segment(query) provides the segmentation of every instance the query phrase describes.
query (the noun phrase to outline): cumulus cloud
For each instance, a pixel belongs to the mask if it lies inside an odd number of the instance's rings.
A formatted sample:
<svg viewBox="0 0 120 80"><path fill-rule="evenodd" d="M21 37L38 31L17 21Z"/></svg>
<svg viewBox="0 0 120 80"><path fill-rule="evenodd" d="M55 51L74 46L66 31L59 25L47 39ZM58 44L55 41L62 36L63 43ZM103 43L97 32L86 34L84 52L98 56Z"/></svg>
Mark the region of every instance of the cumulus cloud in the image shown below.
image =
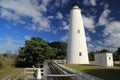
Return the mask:
<svg viewBox="0 0 120 80"><path fill-rule="evenodd" d="M109 6L107 3L103 2L102 1L99 5L104 7L104 9L107 9Z"/></svg>
<svg viewBox="0 0 120 80"><path fill-rule="evenodd" d="M18 48L19 47L15 44L20 44L20 46L23 42L19 40L12 39L11 37L4 37L6 38L1 38L1 41L4 41L4 43L0 44L0 51L1 53L5 53L6 51L11 50L13 52L15 52Z"/></svg>
<svg viewBox="0 0 120 80"><path fill-rule="evenodd" d="M95 25L94 27L94 18L93 17L89 17L83 16L83 22L85 27L90 29L94 29Z"/></svg>
<svg viewBox="0 0 120 80"><path fill-rule="evenodd" d="M119 42L120 38L120 26L119 28L120 22L118 21L112 21L108 22L105 26L105 29L103 30L103 34L102 34L104 38L100 40L93 42L95 41L88 43L88 46L89 50L93 49L94 47L94 50L98 50L105 49L105 48L109 50L114 51L119 47L120 47L120 40ZM90 46L93 45L92 47Z"/></svg>
<svg viewBox="0 0 120 80"><path fill-rule="evenodd" d="M98 51L104 49L109 49L107 47L103 45L105 43L101 40L97 40L99 41L92 41L88 42L88 50L91 51Z"/></svg>
<svg viewBox="0 0 120 80"><path fill-rule="evenodd" d="M89 36L86 37L87 42L91 41L91 37Z"/></svg>
<svg viewBox="0 0 120 80"><path fill-rule="evenodd" d="M62 7L66 5L70 0L55 0L55 4L52 6Z"/></svg>
<svg viewBox="0 0 120 80"><path fill-rule="evenodd" d="M66 21L62 21L62 27L59 28L62 30L68 30L70 25L69 24L68 25Z"/></svg>
<svg viewBox="0 0 120 80"><path fill-rule="evenodd" d="M6 9L7 9L11 10L20 15L29 16L30 17L34 17L40 15L40 14L36 9L32 4L33 3L29 1L31 0L24 0L26 1L22 0L16 0L18 1L14 0L4 0L6 1L3 0L1 1L0 2L0 6Z"/></svg>
<svg viewBox="0 0 120 80"><path fill-rule="evenodd" d="M47 10L46 6L42 4L39 6L39 10L42 11L46 12Z"/></svg>
<svg viewBox="0 0 120 80"><path fill-rule="evenodd" d="M47 6L48 6L49 2L51 2L51 0L42 0L42 3Z"/></svg>
<svg viewBox="0 0 120 80"><path fill-rule="evenodd" d="M48 19L54 19L54 16L48 16Z"/></svg>
<svg viewBox="0 0 120 80"><path fill-rule="evenodd" d="M56 18L59 19L63 19L63 16L61 12L57 12L56 14Z"/></svg>
<svg viewBox="0 0 120 80"><path fill-rule="evenodd" d="M30 40L31 38L31 37L26 35L24 38L26 39L24 40Z"/></svg>
<svg viewBox="0 0 120 80"><path fill-rule="evenodd" d="M67 2L71 0L61 0L63 4L63 5L67 3L69 3Z"/></svg>
<svg viewBox="0 0 120 80"><path fill-rule="evenodd" d="M119 28L120 22L118 21L114 21L110 22L110 23L106 25L106 27L104 31L104 36L111 35L115 34L116 35L120 33L120 26Z"/></svg>
<svg viewBox="0 0 120 80"><path fill-rule="evenodd" d="M0 17L2 18L6 18L8 20L15 20L13 21L19 20L20 17L17 15L13 13L12 13L9 11L5 9L1 9L1 13Z"/></svg>
<svg viewBox="0 0 120 80"><path fill-rule="evenodd" d="M96 6L96 0L83 0L83 4L87 6Z"/></svg>
<svg viewBox="0 0 120 80"><path fill-rule="evenodd" d="M61 37L61 40L65 42L67 41L68 37L68 35L64 35L66 36Z"/></svg>
<svg viewBox="0 0 120 80"><path fill-rule="evenodd" d="M83 16L83 23L86 29L87 28L90 32L95 33L96 32L95 29L95 25L96 25L93 17L90 16L90 17Z"/></svg>
<svg viewBox="0 0 120 80"><path fill-rule="evenodd" d="M107 46L111 46L116 47L114 48L120 47L120 40L119 42L120 38L120 25L119 27L120 23L119 21L114 21L110 22L110 23L106 25L106 27L103 32L104 32L104 37L106 37L104 40L105 45Z"/></svg>
<svg viewBox="0 0 120 80"><path fill-rule="evenodd" d="M106 4L104 5L104 9L106 9L110 6L107 4Z"/></svg>
<svg viewBox="0 0 120 80"><path fill-rule="evenodd" d="M108 24L109 20L109 14L112 12L108 9L105 9L102 13L99 19L98 24L99 25L104 25Z"/></svg>
<svg viewBox="0 0 120 80"><path fill-rule="evenodd" d="M2 10L0 11L1 15L1 17L6 19L13 20L17 20L17 22L23 21L25 22L28 27L29 27L27 24L28 23L24 20L22 19L27 17L31 19L32 19L32 23L31 24L35 26L37 25L38 26L39 24L39 27L35 27L38 28L39 31L49 31L50 26L50 22L47 18L43 13L47 11L47 9L48 3L52 0L42 0L42 3L38 5L38 1L36 0L1 0L0 2L0 6Z"/></svg>

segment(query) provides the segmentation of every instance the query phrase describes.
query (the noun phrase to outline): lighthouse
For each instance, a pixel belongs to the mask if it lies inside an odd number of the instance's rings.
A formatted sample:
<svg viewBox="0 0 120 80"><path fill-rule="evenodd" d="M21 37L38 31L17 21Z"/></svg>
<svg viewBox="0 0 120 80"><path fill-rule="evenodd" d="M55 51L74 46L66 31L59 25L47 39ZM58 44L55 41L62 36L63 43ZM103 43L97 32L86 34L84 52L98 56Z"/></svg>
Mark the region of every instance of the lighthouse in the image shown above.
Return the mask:
<svg viewBox="0 0 120 80"><path fill-rule="evenodd" d="M88 55L86 40L84 27L82 18L81 11L78 5L76 3L72 8L70 12L70 24L68 37L67 50L67 64L89 64Z"/></svg>

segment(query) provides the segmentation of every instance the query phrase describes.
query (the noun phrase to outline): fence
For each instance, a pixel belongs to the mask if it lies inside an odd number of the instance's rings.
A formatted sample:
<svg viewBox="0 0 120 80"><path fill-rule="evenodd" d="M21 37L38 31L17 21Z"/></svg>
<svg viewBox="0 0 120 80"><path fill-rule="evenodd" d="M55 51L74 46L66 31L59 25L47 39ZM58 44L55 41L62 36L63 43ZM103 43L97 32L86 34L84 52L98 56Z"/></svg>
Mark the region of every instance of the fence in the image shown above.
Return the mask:
<svg viewBox="0 0 120 80"><path fill-rule="evenodd" d="M24 71L24 76L26 76L26 78L32 78L30 79L35 78L37 77L37 71L39 68L25 68ZM42 78L44 74L44 68L40 68L41 72Z"/></svg>

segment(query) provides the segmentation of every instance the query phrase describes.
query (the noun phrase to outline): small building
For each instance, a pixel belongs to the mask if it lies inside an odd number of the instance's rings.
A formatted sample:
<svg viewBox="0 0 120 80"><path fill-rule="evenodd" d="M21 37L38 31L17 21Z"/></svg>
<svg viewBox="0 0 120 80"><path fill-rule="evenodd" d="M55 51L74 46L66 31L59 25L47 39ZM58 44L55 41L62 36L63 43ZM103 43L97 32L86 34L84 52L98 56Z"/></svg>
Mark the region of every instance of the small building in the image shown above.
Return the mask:
<svg viewBox="0 0 120 80"><path fill-rule="evenodd" d="M111 53L98 53L94 55L95 61L95 65L97 66L101 66L112 67L113 65L113 54Z"/></svg>

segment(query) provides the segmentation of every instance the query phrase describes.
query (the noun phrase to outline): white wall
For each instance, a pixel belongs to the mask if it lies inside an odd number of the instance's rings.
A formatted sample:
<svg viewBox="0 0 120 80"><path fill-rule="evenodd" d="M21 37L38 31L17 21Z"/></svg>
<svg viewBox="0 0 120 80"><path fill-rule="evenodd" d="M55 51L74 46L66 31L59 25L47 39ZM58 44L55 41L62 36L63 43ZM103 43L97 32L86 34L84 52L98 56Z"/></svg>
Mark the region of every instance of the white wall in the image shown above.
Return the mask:
<svg viewBox="0 0 120 80"><path fill-rule="evenodd" d="M113 58L112 53L97 53L99 54L95 54L95 65L99 66L103 66L112 67L113 65Z"/></svg>
<svg viewBox="0 0 120 80"><path fill-rule="evenodd" d="M69 34L68 38L67 53L67 63L70 64L89 64L88 55L87 47L86 43L86 39L84 29L82 18L80 8L78 6L74 6L71 10L70 19L70 23ZM81 56L79 55L81 52Z"/></svg>
<svg viewBox="0 0 120 80"><path fill-rule="evenodd" d="M114 64L113 59L113 55L111 54L106 54L107 58L107 65L109 66L113 66L113 62Z"/></svg>

